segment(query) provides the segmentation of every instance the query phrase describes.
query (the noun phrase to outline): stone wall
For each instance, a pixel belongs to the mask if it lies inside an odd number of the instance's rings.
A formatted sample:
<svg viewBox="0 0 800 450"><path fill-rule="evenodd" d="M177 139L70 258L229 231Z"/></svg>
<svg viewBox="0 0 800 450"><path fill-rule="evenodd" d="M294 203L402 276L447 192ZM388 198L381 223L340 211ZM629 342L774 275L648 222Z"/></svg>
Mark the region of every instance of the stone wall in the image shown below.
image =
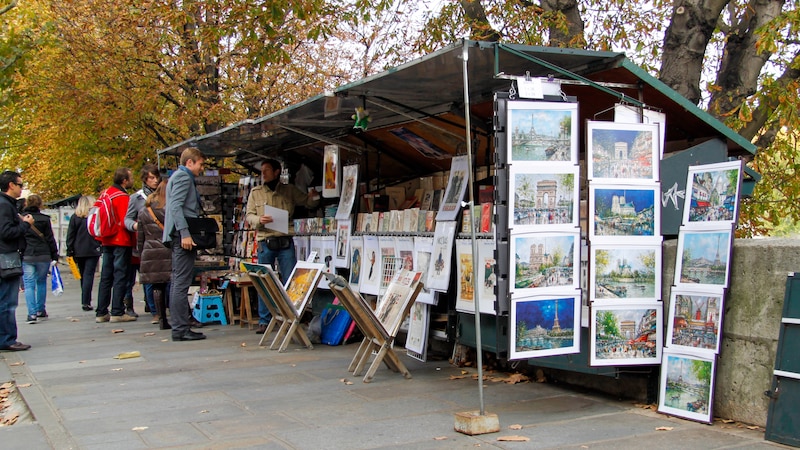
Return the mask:
<svg viewBox="0 0 800 450"><path fill-rule="evenodd" d="M717 367L713 415L720 417L762 426L766 425L769 400L763 393L770 389L774 366L787 277L788 272L800 271L800 240L786 239L735 239L734 244L731 272L730 287L724 306L722 342ZM663 280L664 318L668 318L669 291L673 281L677 240L671 240L664 243Z"/></svg>

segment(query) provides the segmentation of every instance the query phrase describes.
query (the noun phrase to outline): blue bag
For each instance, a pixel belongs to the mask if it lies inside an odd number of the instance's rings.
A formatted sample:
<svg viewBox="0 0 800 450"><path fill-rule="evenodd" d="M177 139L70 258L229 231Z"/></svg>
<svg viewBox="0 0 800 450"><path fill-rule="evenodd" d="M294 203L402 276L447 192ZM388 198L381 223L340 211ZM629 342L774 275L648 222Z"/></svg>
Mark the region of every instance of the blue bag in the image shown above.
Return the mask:
<svg viewBox="0 0 800 450"><path fill-rule="evenodd" d="M55 296L59 296L63 294L64 290L63 280L61 276L60 271L57 265L54 262L51 266L51 288L52 292Z"/></svg>
<svg viewBox="0 0 800 450"><path fill-rule="evenodd" d="M349 327L351 322L351 318L349 314L343 306L329 304L323 311L321 317L321 331L320 340L323 344L335 346L342 343L345 333Z"/></svg>

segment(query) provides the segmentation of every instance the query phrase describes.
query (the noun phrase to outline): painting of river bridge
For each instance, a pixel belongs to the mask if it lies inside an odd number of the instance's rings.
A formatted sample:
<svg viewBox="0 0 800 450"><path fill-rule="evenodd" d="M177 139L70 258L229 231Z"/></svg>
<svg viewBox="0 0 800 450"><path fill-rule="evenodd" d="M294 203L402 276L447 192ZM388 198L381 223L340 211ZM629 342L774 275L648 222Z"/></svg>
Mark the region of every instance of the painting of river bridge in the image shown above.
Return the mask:
<svg viewBox="0 0 800 450"><path fill-rule="evenodd" d="M684 354L674 353L665 349L661 369L658 412L681 417L706 423L711 423L712 413L715 366L715 357L707 358Z"/></svg>
<svg viewBox="0 0 800 450"><path fill-rule="evenodd" d="M510 150L510 162L530 161L549 162L568 162L577 163L577 103L555 103L551 102L509 101L508 106L508 146Z"/></svg>
<svg viewBox="0 0 800 450"><path fill-rule="evenodd" d="M641 124L589 121L587 127L590 157L588 159L588 179L595 181L619 182L620 179L657 181L658 177L658 158L659 154L658 124Z"/></svg>
<svg viewBox="0 0 800 450"><path fill-rule="evenodd" d="M676 267L676 278L679 273L679 279L674 280L676 285L706 286L711 288L728 286L729 270L729 259L731 250L733 234L731 228L720 231L692 231L684 230L679 234Z"/></svg>
<svg viewBox="0 0 800 450"><path fill-rule="evenodd" d="M660 302L648 302L630 305L622 304L604 306L594 303L592 307L590 366L611 366L657 364L661 363L662 335L662 306Z"/></svg>
<svg viewBox="0 0 800 450"><path fill-rule="evenodd" d="M593 244L591 248L590 262L591 272L591 299L600 301L613 300L637 301L650 300L659 300L661 296L661 245L632 246L600 244Z"/></svg>
<svg viewBox="0 0 800 450"><path fill-rule="evenodd" d="M511 250L515 260L512 270L512 283L514 291L518 296L536 295L545 291L552 292L558 290L562 292L565 287L577 288L577 270L579 266L578 261L580 251L578 233L523 233L512 236L511 242L512 246Z"/></svg>
<svg viewBox="0 0 800 450"><path fill-rule="evenodd" d="M579 345L580 319L580 295L576 293L574 295L564 296L536 297L512 300L511 316L512 330L512 346L510 360L576 353L580 351Z"/></svg>

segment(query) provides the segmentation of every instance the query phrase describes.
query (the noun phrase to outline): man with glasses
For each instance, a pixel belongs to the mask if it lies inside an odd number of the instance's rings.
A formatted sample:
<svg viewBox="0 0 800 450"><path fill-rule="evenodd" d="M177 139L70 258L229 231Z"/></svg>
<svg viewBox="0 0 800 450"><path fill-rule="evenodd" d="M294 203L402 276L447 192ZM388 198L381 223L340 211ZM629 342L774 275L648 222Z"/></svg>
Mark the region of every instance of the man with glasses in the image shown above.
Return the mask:
<svg viewBox="0 0 800 450"><path fill-rule="evenodd" d="M34 223L33 217L29 213L22 217L17 211L17 200L22 194L23 184L20 174L13 171L5 171L0 174L0 226L0 253L8 253L19 252L21 241L25 239L25 235ZM17 327L15 313L18 303L20 275L0 279L0 350L11 351L22 351L27 350L32 346L17 342Z"/></svg>

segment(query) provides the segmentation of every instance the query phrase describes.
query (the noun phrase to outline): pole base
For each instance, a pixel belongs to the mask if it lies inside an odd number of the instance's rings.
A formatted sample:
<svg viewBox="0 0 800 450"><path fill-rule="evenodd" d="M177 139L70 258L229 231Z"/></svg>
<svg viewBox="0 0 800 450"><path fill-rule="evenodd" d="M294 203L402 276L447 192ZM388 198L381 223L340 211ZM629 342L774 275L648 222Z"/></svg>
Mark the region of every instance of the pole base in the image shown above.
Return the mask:
<svg viewBox="0 0 800 450"><path fill-rule="evenodd" d="M480 411L471 411L456 413L454 429L458 432L469 435L477 435L498 432L500 429L498 415L486 413L480 416Z"/></svg>

